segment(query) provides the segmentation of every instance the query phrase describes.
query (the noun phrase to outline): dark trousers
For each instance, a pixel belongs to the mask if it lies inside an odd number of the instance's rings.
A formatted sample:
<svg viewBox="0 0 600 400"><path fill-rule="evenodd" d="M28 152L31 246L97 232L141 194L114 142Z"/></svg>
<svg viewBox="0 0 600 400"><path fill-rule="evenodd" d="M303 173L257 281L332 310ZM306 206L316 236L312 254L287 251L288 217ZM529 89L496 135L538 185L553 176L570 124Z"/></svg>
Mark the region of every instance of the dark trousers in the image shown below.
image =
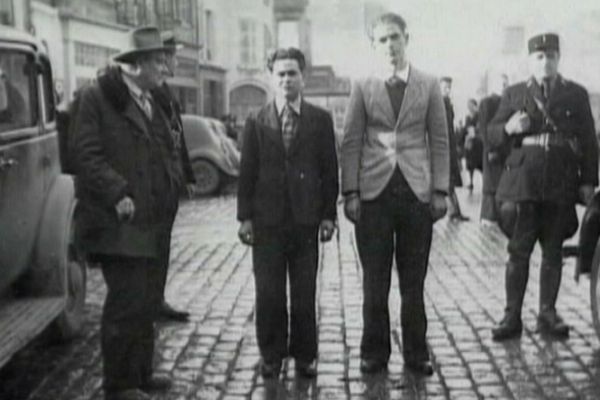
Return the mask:
<svg viewBox="0 0 600 400"><path fill-rule="evenodd" d="M387 362L391 353L388 301L390 287L392 262L395 255L400 285L402 338L404 359L410 361L424 361L429 359L426 341L427 322L424 304L424 283L426 275L431 242L433 222L428 204L422 202L417 198L400 172L398 168L385 189L375 200L362 202L360 218L356 227L356 236L359 254L363 269L363 319L364 325L361 346L361 358Z"/></svg>
<svg viewBox="0 0 600 400"><path fill-rule="evenodd" d="M253 247L253 266L256 290L256 330L261 357L268 363L278 362L289 355L303 362L310 362L317 357L317 336L315 307L316 281L318 262L318 226L309 226L290 225L283 227L254 227L255 243ZM288 346L288 319L286 287L288 275L290 286L291 319Z"/></svg>
<svg viewBox="0 0 600 400"><path fill-rule="evenodd" d="M112 392L140 387L143 381L152 375L152 364L154 349L154 319L161 296L155 289L162 276L156 262L150 259L141 259L112 257L102 259L102 271L107 287L107 291L101 323L101 341L104 375L104 387L106 391Z"/></svg>
<svg viewBox="0 0 600 400"><path fill-rule="evenodd" d="M517 202L517 213L514 228L508 244L509 262L524 268L528 268L530 256L538 239L542 250L542 264L562 268L562 246L570 216L569 211L571 206L565 206L549 202Z"/></svg>
<svg viewBox="0 0 600 400"><path fill-rule="evenodd" d="M542 260L540 274L540 315L547 315L552 316L555 312L555 304L560 286L562 271L562 246L565 236L565 232L572 218L571 207L549 202L528 202L517 202L515 224L508 244L509 260L507 264L505 281L506 291L506 313L508 318L514 321L521 320L521 310L529 275L529 266L530 256L538 239L542 249Z"/></svg>

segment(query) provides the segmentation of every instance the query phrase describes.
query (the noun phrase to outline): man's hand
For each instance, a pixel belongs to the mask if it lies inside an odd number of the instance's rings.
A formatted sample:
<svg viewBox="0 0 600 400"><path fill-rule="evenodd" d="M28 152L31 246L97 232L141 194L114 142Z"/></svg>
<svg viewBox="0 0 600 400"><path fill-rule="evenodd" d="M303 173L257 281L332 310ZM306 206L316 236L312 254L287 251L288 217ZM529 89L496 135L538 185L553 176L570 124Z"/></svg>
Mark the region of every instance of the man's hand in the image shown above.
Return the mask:
<svg viewBox="0 0 600 400"><path fill-rule="evenodd" d="M129 221L133 220L135 212L135 206L133 200L128 196L126 196L117 203L115 207L117 213L117 217L119 221Z"/></svg>
<svg viewBox="0 0 600 400"><path fill-rule="evenodd" d="M434 192L431 199L430 208L431 213L433 221L434 222L444 217L445 213L446 215L447 208L445 196L444 194L438 192Z"/></svg>
<svg viewBox="0 0 600 400"><path fill-rule="evenodd" d="M356 224L360 218L360 199L358 194L352 194L345 197L344 202L344 211L346 218L352 222L352 223Z"/></svg>
<svg viewBox="0 0 600 400"><path fill-rule="evenodd" d="M583 185L579 187L579 196L584 205L589 205L594 195L594 187L591 185Z"/></svg>
<svg viewBox="0 0 600 400"><path fill-rule="evenodd" d="M505 125L505 131L510 135L521 134L529 131L531 126L531 122L530 118L527 113L521 110L514 113Z"/></svg>
<svg viewBox="0 0 600 400"><path fill-rule="evenodd" d="M332 237L335 230L335 224L333 221L329 220L323 220L320 225L319 229L320 237L320 241L322 242L326 242L330 241Z"/></svg>
<svg viewBox="0 0 600 400"><path fill-rule="evenodd" d="M252 246L254 243L254 238L252 222L249 220L247 220L242 222L238 231L238 235L242 243L247 244L245 245Z"/></svg>

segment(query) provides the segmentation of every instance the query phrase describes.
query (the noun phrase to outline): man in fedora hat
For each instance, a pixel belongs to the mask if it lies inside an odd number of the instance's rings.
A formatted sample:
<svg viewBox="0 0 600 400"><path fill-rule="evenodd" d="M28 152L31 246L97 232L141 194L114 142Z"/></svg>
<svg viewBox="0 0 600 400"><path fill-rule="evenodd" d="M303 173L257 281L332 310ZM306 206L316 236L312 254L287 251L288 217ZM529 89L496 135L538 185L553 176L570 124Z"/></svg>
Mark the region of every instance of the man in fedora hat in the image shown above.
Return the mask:
<svg viewBox="0 0 600 400"><path fill-rule="evenodd" d="M129 32L128 48L114 57L116 64L100 71L97 81L82 89L78 111L74 119L73 140L79 204L79 241L91 259L99 263L108 289L102 317L101 338L104 372L104 388L107 400L134 400L149 399L147 392L168 389L172 383L169 379L153 376L154 321L162 299L162 293L156 289L162 287L163 271L161 264L164 251L165 232L170 229L177 207L177 193L184 180L179 151L171 127L169 117L156 103L151 90L164 84L167 73L165 49L157 27L140 27Z"/></svg>
<svg viewBox="0 0 600 400"><path fill-rule="evenodd" d="M555 306L560 286L562 270L562 245L565 238L575 233L577 222L574 206L577 200L588 203L593 194L593 189L598 183L598 153L594 125L587 91L581 86L562 77L558 71L560 56L558 34L546 33L531 38L528 43L531 77L526 81L508 87L504 92L496 115L488 126L488 140L492 149L501 149L508 144L509 151L496 193L497 200L516 204L516 219L509 238L508 248L509 258L505 274L506 304L504 317L492 331L493 339L499 341L519 337L522 332L521 310L528 280L530 256L538 240L542 250L540 272L539 309L537 328L540 333L557 338L567 338L570 329L557 314Z"/></svg>
<svg viewBox="0 0 600 400"><path fill-rule="evenodd" d="M182 188L187 188L188 196L193 197L195 180L188 154L187 147L183 133L183 124L181 118L181 107L165 80L160 86L154 88L150 91L156 103L163 111L169 120L171 133L174 139L175 148L178 153L185 179L185 184ZM178 196L168 200L174 207L170 208L173 212L171 223L166 226L161 239L161 249L160 264L162 271L161 285L157 289L162 295L157 317L162 320L185 322L189 319L189 312L175 309L164 300L164 290L166 285L170 254L170 247L172 227L178 207ZM167 78L174 76L177 65L176 51L182 46L176 43L175 37L172 31L161 32L161 38L166 49L166 67L165 72Z"/></svg>

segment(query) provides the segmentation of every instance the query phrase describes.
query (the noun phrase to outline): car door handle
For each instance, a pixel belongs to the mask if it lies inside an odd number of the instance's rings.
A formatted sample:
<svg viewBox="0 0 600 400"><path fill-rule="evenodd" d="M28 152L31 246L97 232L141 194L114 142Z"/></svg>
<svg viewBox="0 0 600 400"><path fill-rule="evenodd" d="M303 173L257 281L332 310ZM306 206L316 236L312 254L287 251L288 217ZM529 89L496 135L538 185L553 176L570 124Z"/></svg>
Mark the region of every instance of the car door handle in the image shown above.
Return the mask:
<svg viewBox="0 0 600 400"><path fill-rule="evenodd" d="M9 169L18 164L17 160L16 160L12 158L8 158L0 157L0 171L6 170Z"/></svg>

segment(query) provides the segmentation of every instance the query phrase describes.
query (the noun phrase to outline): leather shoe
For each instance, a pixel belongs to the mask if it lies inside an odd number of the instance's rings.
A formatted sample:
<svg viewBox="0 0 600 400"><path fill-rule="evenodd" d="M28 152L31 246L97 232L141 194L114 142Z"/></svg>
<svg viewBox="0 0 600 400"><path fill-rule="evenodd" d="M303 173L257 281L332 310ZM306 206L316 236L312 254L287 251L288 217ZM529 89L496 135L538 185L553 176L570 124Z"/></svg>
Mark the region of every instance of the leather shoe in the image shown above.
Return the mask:
<svg viewBox="0 0 600 400"><path fill-rule="evenodd" d="M367 359L361 359L360 366L360 371L367 374L376 373L386 369L387 367L387 362L377 360Z"/></svg>
<svg viewBox="0 0 600 400"><path fill-rule="evenodd" d="M281 368L281 362L273 362L269 363L262 361L260 365L260 371L261 375L264 379L271 378L278 378Z"/></svg>
<svg viewBox="0 0 600 400"><path fill-rule="evenodd" d="M189 312L176 310L170 305L166 302L164 300L160 307L159 312L159 319L164 320L168 320L180 322L185 322L189 320L190 314Z"/></svg>
<svg viewBox="0 0 600 400"><path fill-rule="evenodd" d="M316 376L317 375L316 360L314 360L311 362L305 362L297 360L296 361L295 369L298 375L308 378L312 378Z"/></svg>
<svg viewBox="0 0 600 400"><path fill-rule="evenodd" d="M138 389L130 389L122 391L105 393L105 400L149 400L152 398L148 394Z"/></svg>
<svg viewBox="0 0 600 400"><path fill-rule="evenodd" d="M159 376L154 376L145 380L139 388L145 392L161 391L165 391L171 388L173 384L171 379L167 377Z"/></svg>
<svg viewBox="0 0 600 400"><path fill-rule="evenodd" d="M497 326L492 329L492 339L495 341L501 341L508 340L514 338L520 337L522 333L522 323L520 319L516 320L505 317Z"/></svg>
<svg viewBox="0 0 600 400"><path fill-rule="evenodd" d="M408 369L415 373L427 376L432 376L434 372L432 364L428 359L423 361L407 361L405 364Z"/></svg>
<svg viewBox="0 0 600 400"><path fill-rule="evenodd" d="M559 338L569 338L569 332L570 328L562 319L562 318L555 313L550 313L552 314L539 315L537 321L537 330L540 334L554 337Z"/></svg>

